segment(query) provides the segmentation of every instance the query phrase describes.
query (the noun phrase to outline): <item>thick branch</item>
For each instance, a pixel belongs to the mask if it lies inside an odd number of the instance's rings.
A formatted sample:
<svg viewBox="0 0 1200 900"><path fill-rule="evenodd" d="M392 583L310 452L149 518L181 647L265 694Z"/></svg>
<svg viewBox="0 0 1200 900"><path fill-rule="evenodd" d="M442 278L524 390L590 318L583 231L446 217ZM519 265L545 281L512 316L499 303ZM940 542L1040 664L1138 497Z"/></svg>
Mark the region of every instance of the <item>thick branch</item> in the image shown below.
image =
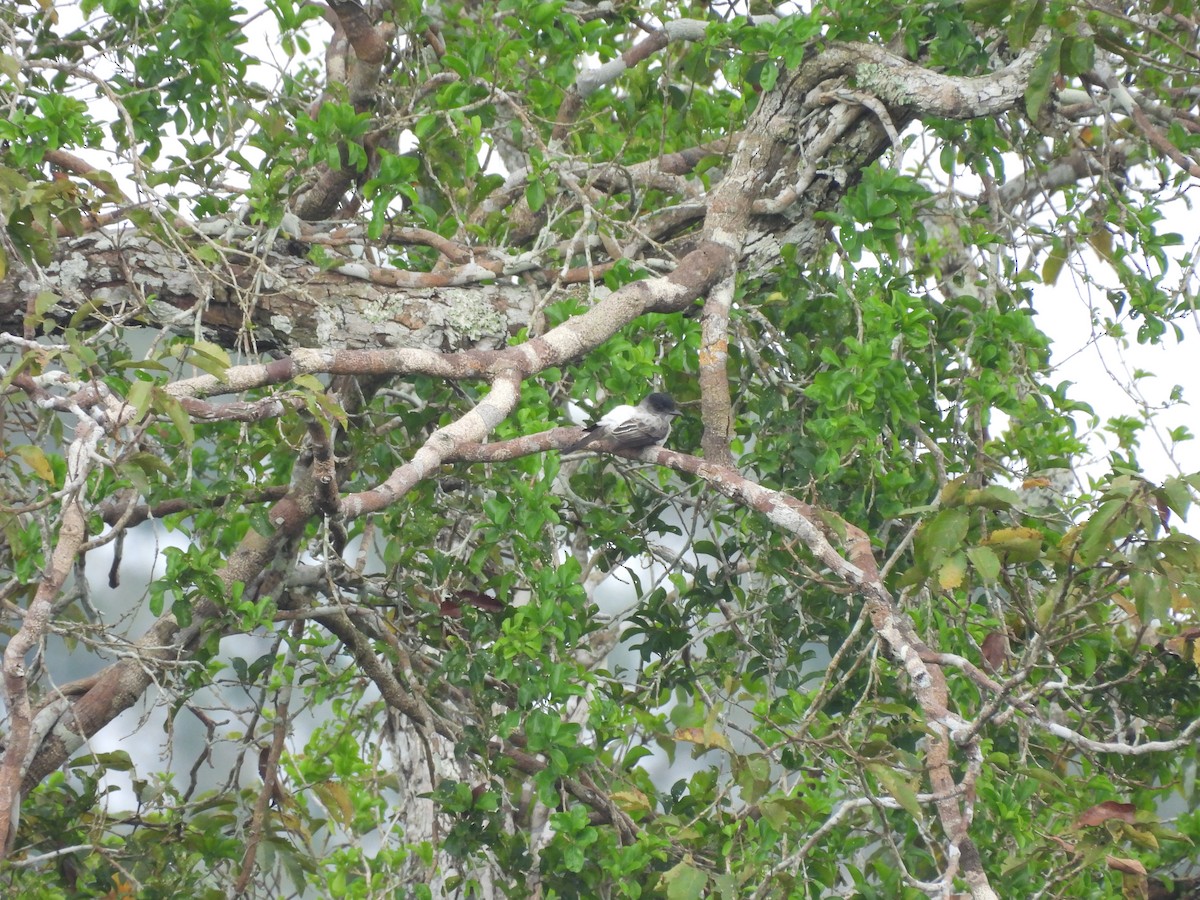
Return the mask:
<svg viewBox="0 0 1200 900"><path fill-rule="evenodd" d="M384 25L376 26L364 8L353 0L328 0L335 24L341 33L331 42L327 59L327 80L330 84L344 83L349 100L359 112L372 108L382 73L388 44ZM294 207L297 217L307 221L326 219L334 213L343 197L359 175L359 170L347 164L335 167L322 164L315 184L295 199ZM342 160L349 159L343 148Z"/></svg>
<svg viewBox="0 0 1200 900"><path fill-rule="evenodd" d="M648 312L677 312L701 297L726 273L731 259L728 250L712 243L704 243L689 255L673 274L631 283L605 298L586 312L528 342L500 351L475 350L446 353L421 349L370 350L298 349L289 357L269 363L230 367L221 378L205 375L174 383L167 388L175 397L204 397L281 383L300 374L316 373L367 376L422 374L456 380L492 377L513 369L527 375L571 361L597 347L625 325Z"/></svg>
<svg viewBox="0 0 1200 900"><path fill-rule="evenodd" d="M76 429L75 439L68 453L68 478L74 489L64 503L62 522L56 544L34 598L25 614L21 627L9 641L4 651L2 669L5 698L10 728L0 768L0 858L5 858L13 848L19 821L21 789L40 742L35 739L32 708L29 699L26 668L26 656L41 643L48 631L55 603L86 536L86 518L80 496L91 462L89 452L100 434L99 425L84 417Z"/></svg>
<svg viewBox="0 0 1200 900"><path fill-rule="evenodd" d="M836 74L850 74L855 77L857 89L875 96L889 108L910 110L916 114L954 119L967 119L993 116L1010 109L1023 100L1031 73L1046 45L1044 31L1013 61L1001 69L987 75L971 77L945 75L915 64L876 45L860 43L835 44L810 64L823 70L827 77Z"/></svg>
<svg viewBox="0 0 1200 900"><path fill-rule="evenodd" d="M527 291L507 283L464 287L377 284L351 270L346 272L324 271L304 258L255 247L256 232L218 221L204 222L204 230L217 233L212 247L223 250L223 263L205 264L145 236L127 232L100 232L60 243L58 259L40 273L15 272L0 283L0 330L20 334L31 298L46 290L63 298L48 314L65 322L78 310L92 305L98 317L119 321L133 320L192 329L197 317L215 341L234 348L247 327L252 327L259 350L308 346L366 348L409 346L490 346L500 344L528 324L533 302ZM252 250L236 249L227 243L244 244ZM496 276L480 267L480 278Z"/></svg>

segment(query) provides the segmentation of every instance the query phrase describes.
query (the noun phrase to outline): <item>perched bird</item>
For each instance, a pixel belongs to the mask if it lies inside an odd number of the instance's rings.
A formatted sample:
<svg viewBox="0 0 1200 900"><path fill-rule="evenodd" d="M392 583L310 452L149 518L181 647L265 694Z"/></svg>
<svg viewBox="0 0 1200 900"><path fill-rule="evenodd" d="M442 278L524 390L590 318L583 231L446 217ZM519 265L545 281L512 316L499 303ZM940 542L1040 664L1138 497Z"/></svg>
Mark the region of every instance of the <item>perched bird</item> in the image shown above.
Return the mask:
<svg viewBox="0 0 1200 900"><path fill-rule="evenodd" d="M574 452L597 440L608 440L615 449L634 449L663 444L670 432L672 419L682 414L669 394L654 392L645 397L637 406L621 405L611 410L590 427L581 439L565 449L567 453Z"/></svg>

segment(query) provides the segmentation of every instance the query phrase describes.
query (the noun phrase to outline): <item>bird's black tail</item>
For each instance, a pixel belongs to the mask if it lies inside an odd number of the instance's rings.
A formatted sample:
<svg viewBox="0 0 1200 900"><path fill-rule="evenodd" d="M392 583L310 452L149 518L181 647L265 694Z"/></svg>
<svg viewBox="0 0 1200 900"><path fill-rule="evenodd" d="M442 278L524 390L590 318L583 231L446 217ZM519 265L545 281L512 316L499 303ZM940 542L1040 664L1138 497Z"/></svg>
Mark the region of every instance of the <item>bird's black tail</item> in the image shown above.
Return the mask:
<svg viewBox="0 0 1200 900"><path fill-rule="evenodd" d="M563 450L562 453L566 454L575 452L583 448L601 436L601 430L597 428L587 429L583 437Z"/></svg>

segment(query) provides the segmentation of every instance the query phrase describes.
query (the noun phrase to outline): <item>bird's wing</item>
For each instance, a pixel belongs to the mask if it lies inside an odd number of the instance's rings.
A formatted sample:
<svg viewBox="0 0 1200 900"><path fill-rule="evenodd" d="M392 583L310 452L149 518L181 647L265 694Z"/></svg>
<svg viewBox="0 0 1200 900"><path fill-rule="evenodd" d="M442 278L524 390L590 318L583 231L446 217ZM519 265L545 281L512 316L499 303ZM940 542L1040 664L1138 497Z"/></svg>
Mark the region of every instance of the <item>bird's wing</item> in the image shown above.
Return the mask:
<svg viewBox="0 0 1200 900"><path fill-rule="evenodd" d="M666 420L637 416L625 420L609 428L607 433L618 445L631 448L643 447L658 443L665 439L669 432L669 425Z"/></svg>
<svg viewBox="0 0 1200 900"><path fill-rule="evenodd" d="M580 449L594 441L608 435L613 427L636 412L634 407L627 405L621 405L611 410L598 420L585 427L585 432L581 439L565 448L563 452L570 453Z"/></svg>

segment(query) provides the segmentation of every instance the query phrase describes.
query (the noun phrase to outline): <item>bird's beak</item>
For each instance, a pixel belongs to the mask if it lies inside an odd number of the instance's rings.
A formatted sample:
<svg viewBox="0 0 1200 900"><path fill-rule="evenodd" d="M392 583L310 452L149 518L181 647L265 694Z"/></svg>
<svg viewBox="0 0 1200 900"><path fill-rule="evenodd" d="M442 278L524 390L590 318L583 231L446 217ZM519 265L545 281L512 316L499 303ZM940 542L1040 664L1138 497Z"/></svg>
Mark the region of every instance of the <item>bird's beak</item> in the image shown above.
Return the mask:
<svg viewBox="0 0 1200 900"><path fill-rule="evenodd" d="M676 409L670 413L671 417L677 417L683 414L682 410Z"/></svg>

